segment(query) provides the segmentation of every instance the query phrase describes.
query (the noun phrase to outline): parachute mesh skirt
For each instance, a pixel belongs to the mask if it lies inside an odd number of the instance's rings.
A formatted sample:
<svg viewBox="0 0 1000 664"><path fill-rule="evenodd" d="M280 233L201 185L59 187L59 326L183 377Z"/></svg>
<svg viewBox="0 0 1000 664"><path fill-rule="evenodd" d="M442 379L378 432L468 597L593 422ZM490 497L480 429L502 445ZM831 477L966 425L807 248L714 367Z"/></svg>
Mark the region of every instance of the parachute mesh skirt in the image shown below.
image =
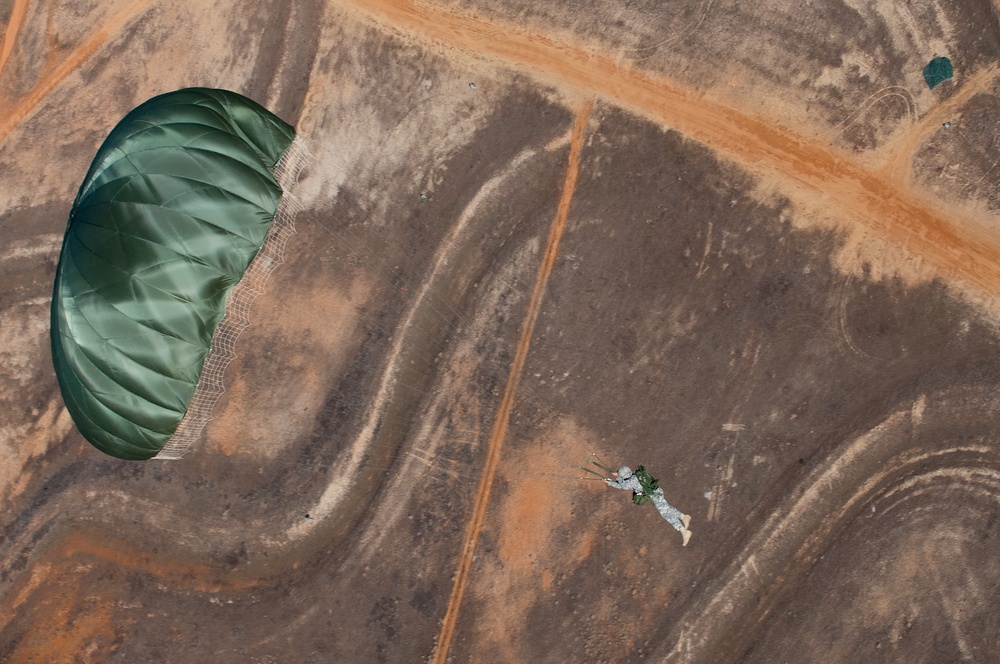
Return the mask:
<svg viewBox="0 0 1000 664"><path fill-rule="evenodd" d="M235 346L239 336L250 324L250 311L253 301L264 292L266 282L276 267L283 262L284 252L288 240L295 232L294 217L302 208L301 203L292 191L301 171L310 162L310 154L300 138L296 136L275 167L274 176L284 192L269 230L259 252L243 275L243 279L230 291L226 306L226 313L213 338L211 350L204 364L199 382L184 417L173 435L154 458L171 460L181 458L200 437L212 418L216 403L225 391L224 374L226 367L235 356Z"/></svg>

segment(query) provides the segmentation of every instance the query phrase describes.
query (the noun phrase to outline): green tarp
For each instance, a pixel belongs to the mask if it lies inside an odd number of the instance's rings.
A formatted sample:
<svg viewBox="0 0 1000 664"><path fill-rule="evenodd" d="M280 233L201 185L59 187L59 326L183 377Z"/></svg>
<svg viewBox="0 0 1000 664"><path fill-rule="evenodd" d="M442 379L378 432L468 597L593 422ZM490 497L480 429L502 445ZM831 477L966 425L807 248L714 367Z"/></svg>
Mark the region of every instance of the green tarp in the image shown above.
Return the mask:
<svg viewBox="0 0 1000 664"><path fill-rule="evenodd" d="M923 75L928 86L932 89L937 85L942 82L953 77L954 72L951 62L948 57L936 57L927 64L923 71Z"/></svg>
<svg viewBox="0 0 1000 664"><path fill-rule="evenodd" d="M226 297L260 249L283 193L272 172L294 137L294 129L251 100L229 91L192 88L164 94L145 102L123 118L97 152L71 210L57 270L51 314L51 337L54 366L67 408L83 436L100 450L123 459L146 459L156 455L177 428L195 390L216 329L225 314Z"/></svg>

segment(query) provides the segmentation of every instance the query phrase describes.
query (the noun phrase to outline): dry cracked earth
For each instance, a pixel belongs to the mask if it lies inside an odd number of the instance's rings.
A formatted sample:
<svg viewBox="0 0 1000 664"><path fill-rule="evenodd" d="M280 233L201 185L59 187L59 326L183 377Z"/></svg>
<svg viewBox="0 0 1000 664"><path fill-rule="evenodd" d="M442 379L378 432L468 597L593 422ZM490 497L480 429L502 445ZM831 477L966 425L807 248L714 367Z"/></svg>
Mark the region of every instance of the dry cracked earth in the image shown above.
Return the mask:
<svg viewBox="0 0 1000 664"><path fill-rule="evenodd" d="M1000 87L998 6L988 0L767 0L532 2L366 0L214 2L6 0L0 5L0 656L3 662L844 662L1000 662L1000 438ZM123 114L154 94L191 85L241 91L293 124L313 155L299 182L297 229L226 374L227 391L199 444L180 461L123 462L104 456L79 437L61 401L48 349L48 306L60 241L75 192L100 142ZM594 452L610 464L644 464L660 478L670 501L694 517L689 547L657 514L577 470ZM952 58L956 77L930 90L920 72L938 54Z"/></svg>

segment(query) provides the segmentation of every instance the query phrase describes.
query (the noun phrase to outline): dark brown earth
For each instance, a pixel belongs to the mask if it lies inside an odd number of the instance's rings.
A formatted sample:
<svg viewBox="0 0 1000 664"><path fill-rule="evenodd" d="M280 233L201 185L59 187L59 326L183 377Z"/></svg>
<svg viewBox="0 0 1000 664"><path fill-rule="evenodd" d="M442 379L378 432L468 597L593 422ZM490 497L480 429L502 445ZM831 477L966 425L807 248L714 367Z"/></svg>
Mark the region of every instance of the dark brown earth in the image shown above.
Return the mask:
<svg viewBox="0 0 1000 664"><path fill-rule="evenodd" d="M998 662L1000 499L1000 325L998 19L992 2L689 2L409 3L404 0L171 4L145 0L89 4L16 0L0 6L0 574L0 661L9 662L798 662ZM61 402L48 351L48 301L65 220L80 180L103 137L124 113L153 94L193 84L224 87L247 94L293 123L314 156L295 191L306 209L226 373L227 391L200 443L180 461L123 462L102 455L79 437ZM662 519L576 470L595 452L611 464L645 464L661 480L669 500L694 517L689 547ZM942 53L953 60L956 78L928 91L919 72Z"/></svg>

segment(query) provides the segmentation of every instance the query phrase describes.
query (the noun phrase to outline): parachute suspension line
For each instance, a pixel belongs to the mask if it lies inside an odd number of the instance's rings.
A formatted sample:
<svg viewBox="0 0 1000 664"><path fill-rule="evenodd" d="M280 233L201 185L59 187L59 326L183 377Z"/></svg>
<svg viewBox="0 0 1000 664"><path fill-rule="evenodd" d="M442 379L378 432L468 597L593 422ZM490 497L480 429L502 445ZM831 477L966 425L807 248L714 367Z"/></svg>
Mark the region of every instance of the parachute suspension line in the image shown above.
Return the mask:
<svg viewBox="0 0 1000 664"><path fill-rule="evenodd" d="M265 284L272 273L283 261L286 244L295 231L294 216L302 210L302 204L291 192L298 180L300 172L311 159L311 155L302 140L297 135L275 165L273 174L283 192L264 242L241 279L230 291L227 298L225 316L218 326L196 388L183 419L174 433L153 459L180 459L200 437L212 417L214 407L225 390L224 371L235 355L235 347L238 337L250 324L250 312L253 301L264 292Z"/></svg>
<svg viewBox="0 0 1000 664"><path fill-rule="evenodd" d="M610 474L615 471L596 454L592 454L589 462L593 465L598 467Z"/></svg>

